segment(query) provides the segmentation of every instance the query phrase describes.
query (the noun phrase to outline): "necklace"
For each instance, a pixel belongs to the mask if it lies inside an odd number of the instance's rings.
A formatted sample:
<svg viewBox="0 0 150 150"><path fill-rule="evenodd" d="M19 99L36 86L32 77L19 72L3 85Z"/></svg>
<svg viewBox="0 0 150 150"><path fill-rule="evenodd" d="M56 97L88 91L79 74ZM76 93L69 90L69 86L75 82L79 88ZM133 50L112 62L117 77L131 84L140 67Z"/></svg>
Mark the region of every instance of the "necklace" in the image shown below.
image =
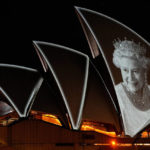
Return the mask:
<svg viewBox="0 0 150 150"><path fill-rule="evenodd" d="M149 109L150 107L150 102L149 98L150 98L149 94L149 90L147 85L143 85L145 86L143 87L141 92L137 93L134 93L128 90L128 88L123 84L122 83L125 92L126 92L127 95L129 99L135 107L142 111L145 111Z"/></svg>

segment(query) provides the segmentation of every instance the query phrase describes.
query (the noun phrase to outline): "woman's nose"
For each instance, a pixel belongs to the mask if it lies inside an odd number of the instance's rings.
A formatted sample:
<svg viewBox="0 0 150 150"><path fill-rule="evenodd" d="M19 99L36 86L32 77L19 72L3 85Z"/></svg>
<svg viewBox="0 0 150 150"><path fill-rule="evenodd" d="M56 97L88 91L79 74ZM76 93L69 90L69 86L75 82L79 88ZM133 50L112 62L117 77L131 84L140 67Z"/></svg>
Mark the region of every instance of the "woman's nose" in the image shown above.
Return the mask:
<svg viewBox="0 0 150 150"><path fill-rule="evenodd" d="M133 81L134 79L134 75L132 71L129 71L128 74L128 79L129 81Z"/></svg>

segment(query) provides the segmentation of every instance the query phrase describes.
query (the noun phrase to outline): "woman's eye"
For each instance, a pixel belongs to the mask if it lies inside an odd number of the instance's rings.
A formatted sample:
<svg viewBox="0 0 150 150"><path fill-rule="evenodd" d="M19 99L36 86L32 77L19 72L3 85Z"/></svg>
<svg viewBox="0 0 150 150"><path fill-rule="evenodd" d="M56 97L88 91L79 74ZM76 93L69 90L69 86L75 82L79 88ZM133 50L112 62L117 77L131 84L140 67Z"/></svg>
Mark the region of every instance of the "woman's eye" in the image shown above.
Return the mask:
<svg viewBox="0 0 150 150"><path fill-rule="evenodd" d="M124 72L128 72L128 70L126 69L124 69Z"/></svg>
<svg viewBox="0 0 150 150"><path fill-rule="evenodd" d="M136 73L140 72L137 70L132 71L135 73Z"/></svg>

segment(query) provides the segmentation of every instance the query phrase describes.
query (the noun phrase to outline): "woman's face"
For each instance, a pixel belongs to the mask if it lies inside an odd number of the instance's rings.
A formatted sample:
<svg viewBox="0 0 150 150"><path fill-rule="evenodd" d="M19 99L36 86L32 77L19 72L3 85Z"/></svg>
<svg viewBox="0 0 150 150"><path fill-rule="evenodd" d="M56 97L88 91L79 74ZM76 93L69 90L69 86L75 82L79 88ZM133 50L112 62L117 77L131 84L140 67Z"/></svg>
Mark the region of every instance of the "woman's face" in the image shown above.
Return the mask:
<svg viewBox="0 0 150 150"><path fill-rule="evenodd" d="M128 90L132 92L136 92L140 90L143 86L145 81L145 71L142 67L140 63L136 60L128 57L123 57L120 61L120 66L122 77L124 83L128 89Z"/></svg>

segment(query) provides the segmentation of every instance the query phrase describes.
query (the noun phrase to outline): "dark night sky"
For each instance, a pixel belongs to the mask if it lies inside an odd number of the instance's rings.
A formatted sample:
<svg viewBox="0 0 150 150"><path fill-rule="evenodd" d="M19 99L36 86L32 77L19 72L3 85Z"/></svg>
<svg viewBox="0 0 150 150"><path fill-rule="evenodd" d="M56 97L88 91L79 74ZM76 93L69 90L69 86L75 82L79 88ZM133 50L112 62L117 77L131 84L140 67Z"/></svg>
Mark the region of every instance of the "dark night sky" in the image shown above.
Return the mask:
<svg viewBox="0 0 150 150"><path fill-rule="evenodd" d="M0 5L0 17L1 21L0 26L1 45L0 50L1 53L0 58L0 63L9 63L14 64L21 65L34 68L38 68L39 63L37 58L32 44L32 40L36 40L50 42L66 46L83 52L88 53L89 52L89 48L80 24L74 10L74 6L78 6L86 8L102 13L111 17L123 23L138 33L150 42L150 25L149 21L150 15L149 11L150 7L149 3L137 1L133 3L127 1L123 1L112 3L112 2L96 0L89 1L84 0L76 1L55 0L55 2L51 0L47 1L32 1L32 3L27 1L10 1L6 0L5 3Z"/></svg>

